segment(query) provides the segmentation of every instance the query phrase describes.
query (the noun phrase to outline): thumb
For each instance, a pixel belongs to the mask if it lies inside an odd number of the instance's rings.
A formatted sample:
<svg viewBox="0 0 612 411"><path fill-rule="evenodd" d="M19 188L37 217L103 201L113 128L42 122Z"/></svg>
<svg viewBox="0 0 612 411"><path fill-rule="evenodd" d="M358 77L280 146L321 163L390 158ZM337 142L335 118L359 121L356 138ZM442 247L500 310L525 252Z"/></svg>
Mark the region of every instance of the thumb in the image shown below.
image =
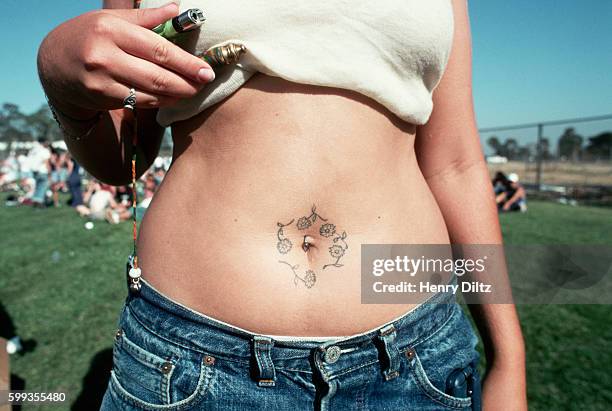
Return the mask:
<svg viewBox="0 0 612 411"><path fill-rule="evenodd" d="M131 23L150 29L176 16L179 11L177 4L171 2L163 6L157 8L137 9L105 9L104 11L123 19Z"/></svg>

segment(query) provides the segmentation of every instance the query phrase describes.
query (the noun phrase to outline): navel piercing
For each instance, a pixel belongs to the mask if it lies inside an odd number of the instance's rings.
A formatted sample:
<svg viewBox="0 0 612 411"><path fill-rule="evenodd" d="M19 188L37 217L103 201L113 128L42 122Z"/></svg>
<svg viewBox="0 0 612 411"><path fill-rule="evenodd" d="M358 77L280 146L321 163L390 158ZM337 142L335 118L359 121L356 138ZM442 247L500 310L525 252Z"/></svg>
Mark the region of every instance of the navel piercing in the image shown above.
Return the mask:
<svg viewBox="0 0 612 411"><path fill-rule="evenodd" d="M313 239L312 237L308 235L304 235L303 239L302 248L304 252L308 252L312 244Z"/></svg>

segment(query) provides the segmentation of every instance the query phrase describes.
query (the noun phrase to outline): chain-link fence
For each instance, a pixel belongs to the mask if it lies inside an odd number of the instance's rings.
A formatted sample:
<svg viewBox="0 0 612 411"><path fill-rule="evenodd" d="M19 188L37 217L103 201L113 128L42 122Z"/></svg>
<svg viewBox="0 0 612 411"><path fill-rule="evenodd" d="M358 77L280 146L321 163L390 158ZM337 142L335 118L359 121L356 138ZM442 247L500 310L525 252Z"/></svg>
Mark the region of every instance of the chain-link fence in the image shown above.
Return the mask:
<svg viewBox="0 0 612 411"><path fill-rule="evenodd" d="M533 197L554 199L561 202L612 205L612 115L606 115L545 122L485 128L479 129L491 176L498 172L506 174L515 173Z"/></svg>

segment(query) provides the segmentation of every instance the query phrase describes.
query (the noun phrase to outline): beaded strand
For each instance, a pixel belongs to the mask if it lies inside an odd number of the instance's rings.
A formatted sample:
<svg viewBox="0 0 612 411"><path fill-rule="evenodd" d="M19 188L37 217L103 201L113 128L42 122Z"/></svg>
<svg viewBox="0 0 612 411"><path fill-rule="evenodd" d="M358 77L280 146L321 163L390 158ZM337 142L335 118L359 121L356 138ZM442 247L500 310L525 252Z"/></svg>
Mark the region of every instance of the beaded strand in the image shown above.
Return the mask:
<svg viewBox="0 0 612 411"><path fill-rule="evenodd" d="M128 257L127 270L127 276L128 286L131 293L137 293L141 287L140 281L141 273L138 262L137 247L137 236L138 232L137 221L137 171L136 167L137 155L138 133L138 127L136 111L136 99L135 90L131 88L129 97L125 99L124 106L126 114L131 117L132 147L131 169L132 179L131 187L132 189L132 207L133 239L133 253Z"/></svg>

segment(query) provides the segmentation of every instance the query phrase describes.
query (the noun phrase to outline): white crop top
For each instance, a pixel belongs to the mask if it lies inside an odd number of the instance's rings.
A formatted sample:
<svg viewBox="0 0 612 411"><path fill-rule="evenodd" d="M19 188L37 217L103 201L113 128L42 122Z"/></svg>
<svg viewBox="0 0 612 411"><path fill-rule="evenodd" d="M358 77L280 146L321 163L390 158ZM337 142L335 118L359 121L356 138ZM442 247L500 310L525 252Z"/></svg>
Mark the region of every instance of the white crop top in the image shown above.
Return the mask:
<svg viewBox="0 0 612 411"><path fill-rule="evenodd" d="M212 47L231 42L246 45L247 51L237 65L215 67L216 79L207 85L194 97L183 100L171 107L160 109L157 120L163 126L192 117L210 106L223 100L237 90L257 71L298 83L342 88L356 91L373 99L407 122L419 125L426 123L432 111L432 92L438 84L445 69L451 49L453 33L453 14L451 0L278 0L180 0L180 12L196 7L203 10L206 20L200 30L186 35L192 36L183 47L193 53L201 53ZM169 0L142 0L141 8L165 5Z"/></svg>

